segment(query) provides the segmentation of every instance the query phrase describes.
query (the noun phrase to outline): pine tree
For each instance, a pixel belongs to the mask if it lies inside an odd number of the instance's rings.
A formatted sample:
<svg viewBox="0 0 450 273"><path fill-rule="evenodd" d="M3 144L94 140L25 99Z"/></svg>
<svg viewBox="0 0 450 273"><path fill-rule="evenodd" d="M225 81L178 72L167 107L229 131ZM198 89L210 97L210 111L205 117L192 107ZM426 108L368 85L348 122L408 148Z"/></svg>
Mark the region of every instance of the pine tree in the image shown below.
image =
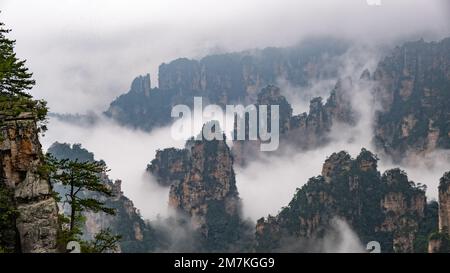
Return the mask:
<svg viewBox="0 0 450 273"><path fill-rule="evenodd" d="M14 118L25 112L31 113L38 123L38 129L45 131L46 129L46 117L48 110L46 101L42 100L34 100L28 92L35 84L35 82L32 77L32 74L25 65L25 60L19 59L14 51L15 41L8 38L7 35L11 30L6 29L4 23L0 22L0 125L4 120L6 118Z"/></svg>
<svg viewBox="0 0 450 273"><path fill-rule="evenodd" d="M116 243L120 240L120 236L112 235L110 230L101 230L95 237L93 242L86 242L81 240L82 234L82 227L84 223L84 218L82 214L85 211L90 211L95 213L102 212L112 215L115 215L115 210L106 206L102 201L89 197L89 193L93 193L108 196L112 196L112 190L103 183L102 178L103 174L109 171L103 161L91 161L81 162L77 160L61 159L59 160L47 154L47 170L52 183L58 183L63 185L67 190L63 197L63 204L68 204L70 208L69 216L61 215L60 219L62 223L66 225L63 229L62 236L62 243L66 243L69 241L77 241L81 243L85 252L102 252L107 250L112 251L116 248Z"/></svg>
<svg viewBox="0 0 450 273"><path fill-rule="evenodd" d="M103 229L98 233L94 236L94 240L92 241L86 242L82 242L81 247L81 251L84 253L100 253L112 251L116 251L118 247L117 246L118 241L120 241L121 237L120 235L112 235L112 231L108 228L107 229Z"/></svg>
<svg viewBox="0 0 450 273"><path fill-rule="evenodd" d="M18 96L16 95L31 97L26 91L30 89L34 86L35 82L32 78L32 74L25 65L26 60L20 60L16 55L14 48L16 41L5 37L11 31L5 28L3 23L0 22L0 94L7 94L11 96Z"/></svg>

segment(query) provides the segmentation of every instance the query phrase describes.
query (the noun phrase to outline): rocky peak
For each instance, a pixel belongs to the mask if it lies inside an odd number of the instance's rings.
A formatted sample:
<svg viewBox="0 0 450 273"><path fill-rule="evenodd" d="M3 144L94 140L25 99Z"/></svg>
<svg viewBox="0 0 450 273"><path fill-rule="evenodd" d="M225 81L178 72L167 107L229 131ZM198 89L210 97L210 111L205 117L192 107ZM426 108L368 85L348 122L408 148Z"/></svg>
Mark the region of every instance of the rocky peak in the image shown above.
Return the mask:
<svg viewBox="0 0 450 273"><path fill-rule="evenodd" d="M286 144L293 145L301 149L312 149L328 142L331 130L334 123L355 124L357 119L350 100L350 93L354 87L351 78L345 78L338 81L331 92L325 104L321 97L314 98L310 101L309 112L293 116L292 113L292 108L284 96L282 96L279 88L272 85L263 88L258 95L258 105L279 105L280 129L280 151L285 151L282 145ZM259 151L259 142L246 140L244 141L239 140L234 142L233 147L233 154L238 165L245 165L248 158L254 158L258 157Z"/></svg>
<svg viewBox="0 0 450 273"><path fill-rule="evenodd" d="M192 139L186 142L186 149L180 150L172 148L157 152L156 158L152 162L149 169L156 177L158 181L164 181L164 185L170 185L169 202L170 207L174 209L182 215L187 216L195 230L200 236L200 243L205 250L225 251L239 244L238 239L242 237L243 228L247 228L240 216L241 203L236 185L233 163L233 158L224 136L224 140L198 140Z"/></svg>
<svg viewBox="0 0 450 273"><path fill-rule="evenodd" d="M323 103L323 99L320 97L313 98L310 102L309 113L304 113L300 115L292 117L291 122L298 126L293 126L290 134L294 136L303 136L302 139L309 145L300 145L303 147L315 147L327 141L327 135L335 122L353 125L356 121L356 119L350 99L350 93L353 87L352 79L348 78L344 78L337 82L325 104Z"/></svg>
<svg viewBox="0 0 450 273"><path fill-rule="evenodd" d="M188 171L189 165L189 151L185 149L168 148L163 150L158 150L155 157L147 167L147 171L151 173L156 178L158 183L163 186L169 186L172 184L183 180Z"/></svg>
<svg viewBox="0 0 450 273"><path fill-rule="evenodd" d="M398 169L393 169L384 173L382 179L386 184L387 185L391 187L396 187L396 186L400 187L405 186L409 186L409 181L405 172L397 168Z"/></svg>
<svg viewBox="0 0 450 273"><path fill-rule="evenodd" d="M450 82L450 39L447 38L439 42L433 42L429 43L422 40L415 42L410 42L394 49L391 55L380 62L374 76L377 86L375 90L376 97L384 109L378 113L375 125L375 141L378 146L397 161L405 160L418 154L426 154L438 149L450 149L450 135L448 123L450 116L449 108L450 100L448 89Z"/></svg>
<svg viewBox="0 0 450 273"><path fill-rule="evenodd" d="M115 197L119 197L123 195L122 188L121 189L122 184L122 180L118 179L117 180L116 179L112 185L112 195Z"/></svg>
<svg viewBox="0 0 450 273"><path fill-rule="evenodd" d="M362 171L376 171L377 169L378 160L379 160L377 156L371 152L365 149L362 149L360 154L358 155L356 159L357 165Z"/></svg>
<svg viewBox="0 0 450 273"><path fill-rule="evenodd" d="M268 85L259 92L257 103L260 104L270 105L273 104L278 104L283 103L281 104L287 103L285 97L281 95L281 89L273 85Z"/></svg>
<svg viewBox="0 0 450 273"><path fill-rule="evenodd" d="M151 75L147 74L144 76L139 76L134 79L131 85L130 92L134 92L148 94L149 91L150 93L151 87L151 83L150 76Z"/></svg>
<svg viewBox="0 0 450 273"><path fill-rule="evenodd" d="M351 157L347 152L343 151L342 151L338 153L334 153L327 159L323 165L322 171L322 175L327 183L331 182L333 177L334 177L343 171L349 171L351 167L352 161Z"/></svg>
<svg viewBox="0 0 450 273"><path fill-rule="evenodd" d="M307 126L312 127L322 127L322 126L327 120L326 114L324 110L324 106L323 101L321 97L316 97L311 100L310 103L309 109L309 113L307 117Z"/></svg>
<svg viewBox="0 0 450 273"><path fill-rule="evenodd" d="M393 233L393 250L396 252L414 252L414 242L419 228L420 222L424 217L424 213L426 206L426 200L425 193L421 188L416 188L413 182L409 181L405 172L398 169L393 169L385 172L382 177L382 183L386 188L384 196L381 203L381 206L385 212L385 218L379 230ZM404 230L410 230L410 232L404 232Z"/></svg>
<svg viewBox="0 0 450 273"><path fill-rule="evenodd" d="M351 93L353 89L353 82L350 77L346 77L346 78L338 80L333 90L332 90L325 106L328 115L332 121L335 121L354 125L356 119L351 102Z"/></svg>
<svg viewBox="0 0 450 273"><path fill-rule="evenodd" d="M220 209L231 217L237 216L239 212L239 205L240 203L236 186L235 175L233 168L233 160L230 150L224 140L213 140L211 141L194 141L189 151L190 157L190 166L184 180L172 184L170 191L170 199L169 203L172 207L185 212L191 216L196 226L203 229L207 232L208 225L206 216L211 203L221 205Z"/></svg>
<svg viewBox="0 0 450 273"><path fill-rule="evenodd" d="M293 111L291 106L283 95L281 95L281 90L277 87L273 85L268 85L258 93L256 105L258 118L257 117L258 140L249 140L248 135L249 137L248 128L249 130L248 117L245 117L246 140L234 140L233 143L232 152L237 164L244 166L248 158L257 158L261 150L260 148L261 142L259 138L259 121L260 106L267 106L267 130L272 131L271 123L272 111L272 106L278 106L279 114L279 132L281 140L284 138L291 129L298 125L299 121L292 116ZM237 133L236 129L238 125L238 121L235 117L234 129L235 127L234 136L237 137Z"/></svg>
<svg viewBox="0 0 450 273"><path fill-rule="evenodd" d="M292 115L292 110L293 112L291 105L287 101L285 97L281 95L281 91L277 86L269 85L261 90L259 94L258 93L257 105L267 105L268 121L268 128L271 128L270 125L271 105L278 105L279 109L279 132L282 134L287 132L290 128L291 121Z"/></svg>
<svg viewBox="0 0 450 273"><path fill-rule="evenodd" d="M257 250L262 251L267 251L280 248L283 241L303 240L319 238L333 227L332 219L338 217L348 223L352 229L363 243L374 240L380 242L383 252L413 252L415 240L419 230L419 225L423 218L426 205L425 192L408 180L405 173L397 169L387 171L381 177L376 167L377 157L364 148L355 160L349 154L344 151L332 154L325 162L321 176L311 178L302 188L298 189L291 202L275 218L260 219L257 224L256 232Z"/></svg>

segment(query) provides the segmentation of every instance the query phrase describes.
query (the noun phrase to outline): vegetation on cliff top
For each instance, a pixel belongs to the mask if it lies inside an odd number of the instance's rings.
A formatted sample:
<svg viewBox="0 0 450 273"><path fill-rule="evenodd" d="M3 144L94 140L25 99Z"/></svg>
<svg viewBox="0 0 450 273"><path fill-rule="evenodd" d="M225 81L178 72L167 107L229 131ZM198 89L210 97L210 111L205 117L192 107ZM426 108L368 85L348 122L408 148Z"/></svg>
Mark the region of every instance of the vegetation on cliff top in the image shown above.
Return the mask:
<svg viewBox="0 0 450 273"><path fill-rule="evenodd" d="M0 118L3 123L3 119L9 119L18 117L21 113L28 112L32 113L34 117L40 122L40 128L45 130L45 119L48 111L45 100L34 100L28 91L34 86L35 82L32 77L32 74L25 65L25 60L19 59L14 51L15 41L6 37L10 30L5 28L3 23L0 22Z"/></svg>

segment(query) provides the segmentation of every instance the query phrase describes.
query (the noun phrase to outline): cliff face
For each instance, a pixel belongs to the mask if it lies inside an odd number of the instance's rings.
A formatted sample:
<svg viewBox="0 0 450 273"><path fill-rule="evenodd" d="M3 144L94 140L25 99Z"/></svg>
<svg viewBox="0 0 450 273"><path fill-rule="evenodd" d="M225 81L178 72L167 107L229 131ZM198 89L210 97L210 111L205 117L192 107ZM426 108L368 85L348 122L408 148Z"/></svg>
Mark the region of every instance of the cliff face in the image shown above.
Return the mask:
<svg viewBox="0 0 450 273"><path fill-rule="evenodd" d="M241 201L236 186L235 175L233 167L233 158L225 140L192 140L187 141L185 149L179 150L171 148L156 152L156 157L148 168L157 179L160 184L170 186L169 201L169 206L177 211L182 218L187 217L194 232L193 238L197 238L198 248L194 251L242 251L244 243L247 243L251 235L248 231L249 227L241 218Z"/></svg>
<svg viewBox="0 0 450 273"><path fill-rule="evenodd" d="M447 233L449 237L450 235L450 172L446 172L440 181L439 188L439 231L443 233Z"/></svg>
<svg viewBox="0 0 450 273"><path fill-rule="evenodd" d="M194 141L190 150L190 167L185 178L171 186L169 204L173 207L184 211L191 215L195 224L199 227L205 227L206 223L206 215L208 208L208 203L216 201L223 203L226 212L232 216L237 215L239 200L236 185L231 154L229 149L224 141L212 140L214 141Z"/></svg>
<svg viewBox="0 0 450 273"><path fill-rule="evenodd" d="M450 253L450 172L446 172L440 180L439 187L438 186L439 194L439 200L438 223L438 229L433 232L429 237L428 246L428 253Z"/></svg>
<svg viewBox="0 0 450 273"><path fill-rule="evenodd" d="M397 169L386 172L382 178L382 182L387 186L381 203L381 207L385 213L384 220L379 228L380 232L385 232L392 235L393 239L393 250L396 252L414 252L414 242L417 236L419 230L419 226L424 217L424 213L426 206L426 201L425 192L418 188L414 188L414 183L408 181L406 174Z"/></svg>
<svg viewBox="0 0 450 273"><path fill-rule="evenodd" d="M58 208L55 199L53 198L51 186L47 178L41 174L40 169L43 165L43 157L40 143L38 137L38 131L35 120L31 114L27 113L21 113L17 118L2 118L2 123L0 126L1 141L0 148L0 160L2 164L0 169L1 179L0 184L5 188L9 189L12 194L11 199L13 206L17 212L17 217L15 220L15 249L22 252L53 252L57 251L57 236L59 228L58 219Z"/></svg>
<svg viewBox="0 0 450 273"><path fill-rule="evenodd" d="M209 141L196 141L192 140L187 143L187 147L189 154L189 168L183 180L173 183L170 188L169 205L183 214L189 216L194 227L201 235L204 248L213 251L226 251L231 248L233 243L237 243L241 236L243 225L240 215L240 210L241 204L236 186L235 175L233 168L233 160L230 150L224 141L215 140Z"/></svg>
<svg viewBox="0 0 450 273"><path fill-rule="evenodd" d="M335 57L346 53L347 45L339 41L323 39L317 39L304 42L298 46L289 48L271 48L235 53L206 56L200 60L178 59L166 64L161 64L159 68L159 78L158 88L151 89L146 85L133 85L129 92L119 97L111 103L110 108L104 113L125 125L150 130L156 126L165 125L171 121L171 106L180 103L192 105L194 96L200 96L212 103L222 105L239 102L245 104L256 103L257 97L260 90L267 85L276 84L279 79L286 80L295 86L306 86L316 80L336 78L337 68Z"/></svg>
<svg viewBox="0 0 450 273"><path fill-rule="evenodd" d="M323 166L322 175L310 179L306 185L299 189L290 203L277 216L259 220L256 227L257 251L271 251L282 248L283 239L290 238L304 239L319 238L332 228L332 219L336 217L345 220L356 233L362 242L366 243L374 240L380 242L383 252L413 252L415 239L419 230L419 225L423 218L426 205L425 192L407 179L406 174L397 169L387 171L381 176L377 170L377 159L370 151L363 150L357 158L353 159L345 152L335 153L328 158Z"/></svg>
<svg viewBox="0 0 450 273"><path fill-rule="evenodd" d="M373 78L379 85L376 91L378 97L384 109L379 114L376 122L375 139L379 147L399 161L408 154L422 154L430 152L438 148L450 149L450 113L449 109L450 97L448 90L450 83L450 37L439 42L428 43L423 41L411 42L395 49L392 54L384 59L378 66Z"/></svg>

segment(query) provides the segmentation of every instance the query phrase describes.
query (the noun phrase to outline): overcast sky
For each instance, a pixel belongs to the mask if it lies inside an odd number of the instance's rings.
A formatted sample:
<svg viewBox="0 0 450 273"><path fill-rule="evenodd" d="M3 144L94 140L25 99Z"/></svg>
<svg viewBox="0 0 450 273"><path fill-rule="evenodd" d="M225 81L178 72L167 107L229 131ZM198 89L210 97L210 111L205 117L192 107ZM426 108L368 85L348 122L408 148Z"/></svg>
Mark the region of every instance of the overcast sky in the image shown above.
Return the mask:
<svg viewBox="0 0 450 273"><path fill-rule="evenodd" d="M291 45L308 35L330 35L374 42L399 40L424 36L429 39L437 39L450 35L449 0L381 0L381 6L369 6L366 0L327 0L319 1L283 0L226 0L222 1L202 0L153 0L149 1L129 0L125 1L109 0L0 0L1 20L14 30L10 35L17 40L17 53L28 60L28 65L35 74L37 85L33 93L36 97L48 99L52 112L84 112L90 110L99 111L104 110L112 99L126 91L135 76L150 72L154 86L157 82L157 70L159 63L183 56L197 58L209 53L240 50L258 47Z"/></svg>

